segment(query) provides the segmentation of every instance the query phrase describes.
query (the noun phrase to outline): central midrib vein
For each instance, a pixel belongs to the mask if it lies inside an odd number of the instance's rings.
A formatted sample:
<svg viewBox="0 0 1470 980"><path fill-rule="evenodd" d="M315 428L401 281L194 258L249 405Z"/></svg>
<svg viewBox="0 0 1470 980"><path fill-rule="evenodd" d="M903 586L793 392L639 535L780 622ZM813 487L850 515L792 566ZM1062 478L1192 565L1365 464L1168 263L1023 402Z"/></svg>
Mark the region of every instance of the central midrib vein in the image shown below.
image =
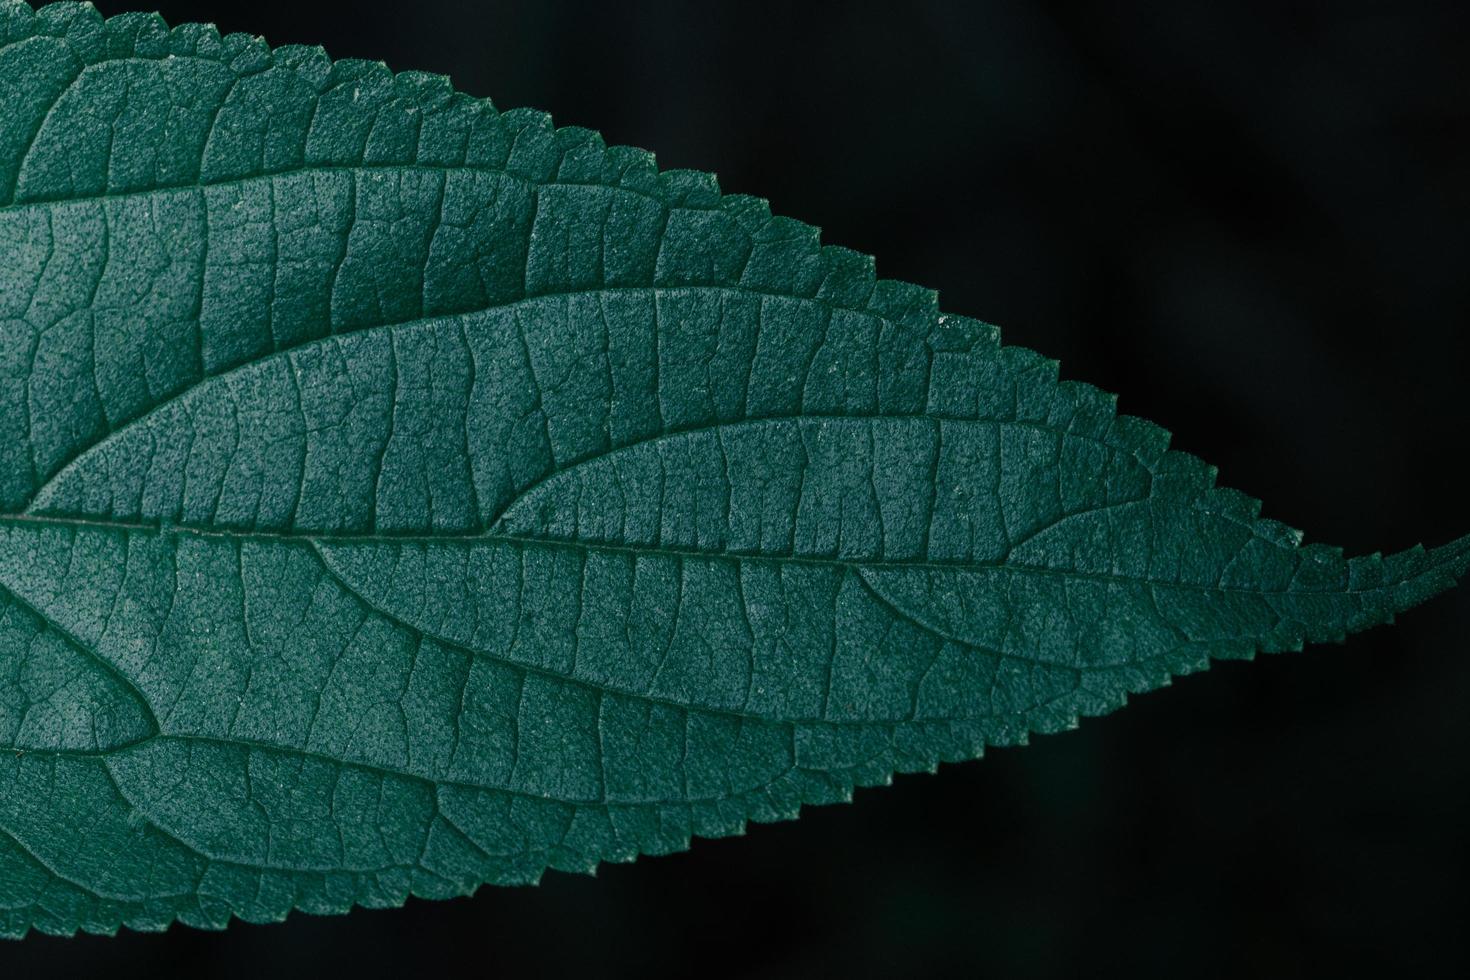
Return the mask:
<svg viewBox="0 0 1470 980"><path fill-rule="evenodd" d="M494 530L438 533L308 533L122 521L64 515L0 514L0 527L16 527L208 538L242 542L297 544L309 547L340 545L374 545L497 544L590 552L605 552L635 556L848 569L858 573L897 569L944 572L1001 571L1056 577L1107 584L1131 584L1165 589L1260 596L1303 595L1351 595L1380 592L1400 583L1392 581L1370 588L1296 588L1274 589L1170 581L1133 575L1094 573L1001 560L974 561L948 560L867 559L699 550L658 545L644 545L511 534Z"/></svg>

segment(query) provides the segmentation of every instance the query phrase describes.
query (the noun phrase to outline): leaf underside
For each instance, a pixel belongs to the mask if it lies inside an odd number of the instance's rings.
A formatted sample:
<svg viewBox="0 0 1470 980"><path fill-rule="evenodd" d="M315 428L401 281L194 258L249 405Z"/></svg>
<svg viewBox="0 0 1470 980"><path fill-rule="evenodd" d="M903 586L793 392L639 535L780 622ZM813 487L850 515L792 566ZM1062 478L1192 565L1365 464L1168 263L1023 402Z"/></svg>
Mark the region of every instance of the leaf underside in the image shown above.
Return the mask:
<svg viewBox="0 0 1470 980"><path fill-rule="evenodd" d="M1001 344L992 326L939 313L934 292L874 277L872 262L696 172L658 172L651 154L453 92L447 80L191 25L61 3L39 9L0 0L0 749L0 935L205 926L442 897L671 850L851 796L853 789L1068 727L1218 658L1294 649L1380 623L1452 584L1470 560L1470 543L1349 559L1271 520L1148 422L1116 414L1112 396L1058 377L1055 362Z"/></svg>

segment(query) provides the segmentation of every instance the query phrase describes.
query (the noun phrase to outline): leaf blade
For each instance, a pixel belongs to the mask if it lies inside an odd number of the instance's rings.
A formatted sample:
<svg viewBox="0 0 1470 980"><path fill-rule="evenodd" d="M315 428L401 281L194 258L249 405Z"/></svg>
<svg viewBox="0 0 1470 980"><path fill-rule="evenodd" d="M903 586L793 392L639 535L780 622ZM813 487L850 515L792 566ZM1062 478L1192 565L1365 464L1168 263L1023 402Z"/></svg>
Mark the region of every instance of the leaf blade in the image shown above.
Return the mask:
<svg viewBox="0 0 1470 980"><path fill-rule="evenodd" d="M1470 544L1347 560L1270 521L1149 423L1115 414L1112 396L1057 378L1056 364L1000 343L993 326L940 314L933 292L875 278L871 259L818 243L815 231L720 190L708 174L656 171L650 155L453 93L446 81L146 18L6 2L0 22L0 79L18 92L0 126L0 170L14 186L0 208L0 239L16 257L0 290L0 605L0 679L15 674L0 815L0 933L206 925L448 894L672 850L914 771L1075 724L1218 657L1297 647L1388 619L1463 575ZM36 691L24 674L82 679Z"/></svg>

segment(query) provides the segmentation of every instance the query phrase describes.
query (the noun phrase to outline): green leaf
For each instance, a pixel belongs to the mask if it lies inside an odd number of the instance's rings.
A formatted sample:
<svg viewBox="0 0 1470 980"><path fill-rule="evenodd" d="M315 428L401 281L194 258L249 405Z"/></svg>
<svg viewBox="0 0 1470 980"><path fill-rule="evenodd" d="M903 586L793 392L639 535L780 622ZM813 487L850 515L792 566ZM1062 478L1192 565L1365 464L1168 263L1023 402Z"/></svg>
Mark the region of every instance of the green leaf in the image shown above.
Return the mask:
<svg viewBox="0 0 1470 980"><path fill-rule="evenodd" d="M1075 725L1216 659L1293 649L1380 623L1450 585L1470 561L1470 543L1349 559L1272 521L1149 423L1115 413L1112 396L1058 377L1056 363L1000 343L992 326L940 313L932 291L874 278L872 262L696 172L658 172L651 155L453 92L446 80L240 36L130 13L104 22L88 5L0 3L0 553L0 935L206 925L403 903L659 853L852 796L852 789Z"/></svg>

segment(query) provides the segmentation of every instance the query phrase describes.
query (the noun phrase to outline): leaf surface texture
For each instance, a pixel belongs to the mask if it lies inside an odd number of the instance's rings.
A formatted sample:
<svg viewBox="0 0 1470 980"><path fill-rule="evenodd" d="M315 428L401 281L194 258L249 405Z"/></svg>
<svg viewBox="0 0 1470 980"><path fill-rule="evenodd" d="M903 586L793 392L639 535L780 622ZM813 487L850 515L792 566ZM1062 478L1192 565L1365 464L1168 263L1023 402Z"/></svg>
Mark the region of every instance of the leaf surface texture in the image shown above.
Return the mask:
<svg viewBox="0 0 1470 980"><path fill-rule="evenodd" d="M0 935L205 925L441 897L670 850L851 796L852 789L1071 726L1218 658L1294 649L1380 623L1454 582L1470 544L1348 559L1271 520L1148 422L1116 414L1112 396L1059 378L1055 363L1001 343L993 326L940 312L933 292L874 277L872 262L696 172L658 172L651 155L454 92L445 80L131 14L104 21L87 6L0 5L0 599Z"/></svg>

